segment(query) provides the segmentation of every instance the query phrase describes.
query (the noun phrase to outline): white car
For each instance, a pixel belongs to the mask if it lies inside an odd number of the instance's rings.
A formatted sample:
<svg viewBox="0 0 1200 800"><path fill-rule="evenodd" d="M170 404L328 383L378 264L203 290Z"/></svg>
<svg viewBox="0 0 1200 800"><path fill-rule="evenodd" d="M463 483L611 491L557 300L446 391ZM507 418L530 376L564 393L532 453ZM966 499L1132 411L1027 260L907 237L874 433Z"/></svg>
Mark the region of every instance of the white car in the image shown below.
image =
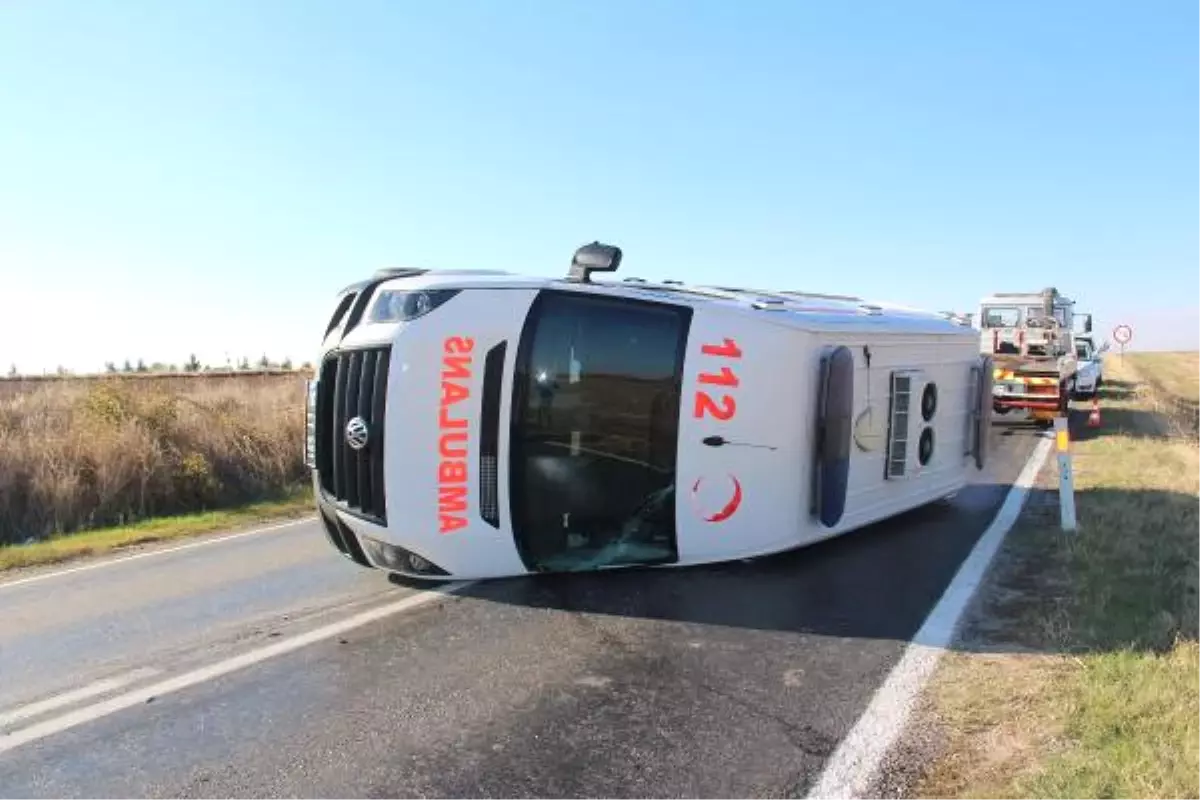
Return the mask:
<svg viewBox="0 0 1200 800"><path fill-rule="evenodd" d="M308 398L306 452L321 520L331 544L354 563L424 580L472 579L637 566L668 567L742 559L788 550L838 535L954 494L985 464L990 422L992 367L972 329L939 315L847 297L644 281L593 281L590 273L616 270L622 251L596 243L579 249L565 278L532 277L484 271L389 270L343 290L327 323Z"/></svg>
<svg viewBox="0 0 1200 800"><path fill-rule="evenodd" d="M1074 342L1078 367L1075 380L1074 393L1077 398L1091 399L1097 395L1103 383L1103 365L1102 356L1108 349L1107 341L1097 349L1091 337L1076 336Z"/></svg>

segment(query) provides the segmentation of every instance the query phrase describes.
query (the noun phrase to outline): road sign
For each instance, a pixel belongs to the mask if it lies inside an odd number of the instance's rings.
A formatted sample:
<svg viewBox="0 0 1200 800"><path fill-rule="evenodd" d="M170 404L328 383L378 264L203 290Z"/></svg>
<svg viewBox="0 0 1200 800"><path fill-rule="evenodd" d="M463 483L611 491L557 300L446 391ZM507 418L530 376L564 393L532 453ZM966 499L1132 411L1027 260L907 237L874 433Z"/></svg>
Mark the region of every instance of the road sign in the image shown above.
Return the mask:
<svg viewBox="0 0 1200 800"><path fill-rule="evenodd" d="M1120 346L1120 359L1123 366L1123 359L1125 346L1131 341L1133 334L1132 328L1126 324L1119 324L1113 330L1113 338L1117 341Z"/></svg>

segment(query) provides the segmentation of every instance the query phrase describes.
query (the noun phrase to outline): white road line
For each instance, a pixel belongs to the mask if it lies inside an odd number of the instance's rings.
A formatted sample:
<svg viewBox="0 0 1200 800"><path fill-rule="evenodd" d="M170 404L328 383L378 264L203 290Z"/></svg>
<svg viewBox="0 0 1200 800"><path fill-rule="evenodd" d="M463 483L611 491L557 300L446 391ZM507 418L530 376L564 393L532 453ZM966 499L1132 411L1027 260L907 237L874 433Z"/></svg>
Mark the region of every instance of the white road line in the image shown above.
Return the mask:
<svg viewBox="0 0 1200 800"><path fill-rule="evenodd" d="M125 674L99 680L80 688L58 694L42 700L19 707L9 711L0 713L0 729L17 722L39 716L66 706L120 689L137 681L157 675L160 671L150 668L141 668Z"/></svg>
<svg viewBox="0 0 1200 800"><path fill-rule="evenodd" d="M445 585L436 590L423 591L400 600L272 644L126 693L4 735L0 733L0 755L25 744L45 738L114 713L228 674L387 617L448 596L475 582L464 581Z"/></svg>
<svg viewBox="0 0 1200 800"><path fill-rule="evenodd" d="M299 519L242 532L166 548L150 550L128 556L108 559L72 568L41 574L6 582L0 582L0 591L18 586L118 564L134 560L187 550L239 539L250 536L314 521L317 517L311 516Z"/></svg>
<svg viewBox="0 0 1200 800"><path fill-rule="evenodd" d="M1001 543L1018 518L1027 496L1054 442L1045 437L1036 446L993 521L962 564L955 576L857 722L828 760L822 773L808 794L810 798L850 798L863 796L885 756L904 728L916 698L954 635L963 612L976 591Z"/></svg>

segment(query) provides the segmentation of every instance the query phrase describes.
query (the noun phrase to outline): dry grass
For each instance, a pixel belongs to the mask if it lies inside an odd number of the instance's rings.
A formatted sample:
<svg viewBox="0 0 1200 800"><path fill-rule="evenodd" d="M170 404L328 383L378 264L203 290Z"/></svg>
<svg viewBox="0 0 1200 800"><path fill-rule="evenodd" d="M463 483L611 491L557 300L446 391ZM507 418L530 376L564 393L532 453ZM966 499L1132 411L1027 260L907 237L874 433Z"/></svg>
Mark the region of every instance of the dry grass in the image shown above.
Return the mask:
<svg viewBox="0 0 1200 800"><path fill-rule="evenodd" d="M1081 428L1073 445L1080 528L1074 536L1058 530L1057 471L1053 457L967 618L959 650L943 661L916 724L920 729L938 731L940 750L911 792L920 797L1196 797L1200 791L1200 648L1197 644L1197 540L1200 529L1200 462L1195 441L1165 434L1174 428L1152 411L1162 401L1112 358L1107 365L1117 399L1103 400L1104 427L1097 433Z"/></svg>
<svg viewBox="0 0 1200 800"><path fill-rule="evenodd" d="M22 543L77 531L131 523L164 515L207 510L281 497L303 480L303 376L289 375L268 378L164 383L152 380L54 381L0 397L0 543Z"/></svg>
<svg viewBox="0 0 1200 800"><path fill-rule="evenodd" d="M1182 353L1132 353L1127 355L1128 363L1122 368L1117 357L1118 370L1123 369L1130 377L1139 381L1145 404L1166 422L1166 433L1192 439L1200 438L1200 353L1186 352Z"/></svg>
<svg viewBox="0 0 1200 800"><path fill-rule="evenodd" d="M1129 365L1140 375L1163 391L1178 398L1196 403L1200 401L1200 352L1140 352L1126 354ZM1109 354L1106 360L1106 364L1120 361L1120 355Z"/></svg>

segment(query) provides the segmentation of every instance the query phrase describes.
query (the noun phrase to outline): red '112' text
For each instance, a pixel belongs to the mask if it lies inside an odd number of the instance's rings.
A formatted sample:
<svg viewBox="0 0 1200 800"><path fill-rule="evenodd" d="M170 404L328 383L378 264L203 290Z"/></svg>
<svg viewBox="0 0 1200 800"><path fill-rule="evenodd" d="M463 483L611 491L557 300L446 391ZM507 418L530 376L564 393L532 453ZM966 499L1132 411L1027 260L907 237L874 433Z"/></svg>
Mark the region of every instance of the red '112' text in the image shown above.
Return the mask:
<svg viewBox="0 0 1200 800"><path fill-rule="evenodd" d="M713 389L698 388L695 394L694 415L698 420L708 415L720 421L729 421L735 416L737 407L735 394L731 392L719 392L718 389L735 390L739 385L739 379L731 366L724 365L715 371L700 372L697 383ZM742 357L742 352L733 339L725 338L721 345L707 344L700 347L703 355L736 361Z"/></svg>

